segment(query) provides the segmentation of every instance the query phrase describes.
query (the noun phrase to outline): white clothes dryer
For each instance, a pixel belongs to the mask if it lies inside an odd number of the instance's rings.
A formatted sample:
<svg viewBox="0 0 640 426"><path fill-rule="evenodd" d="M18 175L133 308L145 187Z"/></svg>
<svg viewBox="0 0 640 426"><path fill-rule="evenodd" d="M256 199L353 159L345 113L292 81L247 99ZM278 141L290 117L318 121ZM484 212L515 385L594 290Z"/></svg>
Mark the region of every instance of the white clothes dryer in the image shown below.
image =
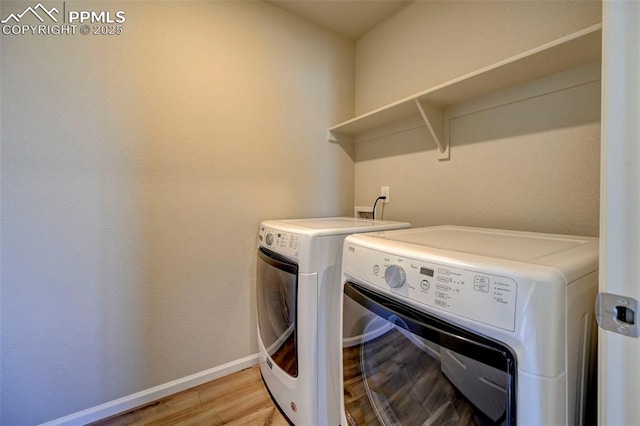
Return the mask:
<svg viewBox="0 0 640 426"><path fill-rule="evenodd" d="M592 238L451 226L438 226L349 236L344 242L342 271L343 289L340 374L343 379L341 398L341 421L343 425L494 425L574 425L595 421L595 390L591 380L595 375L595 352L597 336L593 311L598 279L598 239Z"/></svg>
<svg viewBox="0 0 640 426"><path fill-rule="evenodd" d="M260 354L259 365L263 379L273 399L289 420L296 425L336 425L340 422L338 366L341 347L336 345L330 350L328 342L338 342L341 286L340 277L343 239L349 234L385 230L408 228L410 224L402 222L335 217L327 218L264 221L260 226L258 235L257 290L258 341ZM328 371L333 371L335 376L330 379Z"/></svg>

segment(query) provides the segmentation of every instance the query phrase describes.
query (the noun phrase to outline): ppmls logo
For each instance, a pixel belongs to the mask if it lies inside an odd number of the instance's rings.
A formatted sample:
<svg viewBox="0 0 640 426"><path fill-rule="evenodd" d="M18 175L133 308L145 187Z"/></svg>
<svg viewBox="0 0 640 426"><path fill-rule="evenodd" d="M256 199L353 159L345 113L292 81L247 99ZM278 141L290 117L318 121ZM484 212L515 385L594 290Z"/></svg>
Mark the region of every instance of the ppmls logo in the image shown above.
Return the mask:
<svg viewBox="0 0 640 426"><path fill-rule="evenodd" d="M57 23L58 21L54 14L56 15L60 12L57 8L53 7L49 10L40 3L39 3L34 7L28 6L23 12L18 14L12 13L6 18L0 21L2 24L6 24L13 20L16 24L20 22L24 16L29 14L34 16L42 23L46 22L41 15L45 15L49 17L52 21ZM40 11L40 14L37 12Z"/></svg>
<svg viewBox="0 0 640 426"><path fill-rule="evenodd" d="M13 12L0 21L3 35L74 35L78 33L84 35L121 35L124 31L123 25L126 20L126 13L122 10L113 11L107 10L85 10L67 9L66 1L56 6L47 7L38 2L35 6L29 6L19 12Z"/></svg>

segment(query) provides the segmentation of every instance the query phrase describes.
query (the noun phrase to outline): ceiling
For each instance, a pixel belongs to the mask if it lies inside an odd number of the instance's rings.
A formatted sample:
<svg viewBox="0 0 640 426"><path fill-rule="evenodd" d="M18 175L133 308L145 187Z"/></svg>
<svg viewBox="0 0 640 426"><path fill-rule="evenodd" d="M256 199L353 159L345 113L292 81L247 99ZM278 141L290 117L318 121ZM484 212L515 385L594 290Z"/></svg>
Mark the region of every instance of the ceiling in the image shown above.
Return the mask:
<svg viewBox="0 0 640 426"><path fill-rule="evenodd" d="M268 3L297 15L352 39L356 39L360 37L373 27L405 6L413 0L264 0Z"/></svg>

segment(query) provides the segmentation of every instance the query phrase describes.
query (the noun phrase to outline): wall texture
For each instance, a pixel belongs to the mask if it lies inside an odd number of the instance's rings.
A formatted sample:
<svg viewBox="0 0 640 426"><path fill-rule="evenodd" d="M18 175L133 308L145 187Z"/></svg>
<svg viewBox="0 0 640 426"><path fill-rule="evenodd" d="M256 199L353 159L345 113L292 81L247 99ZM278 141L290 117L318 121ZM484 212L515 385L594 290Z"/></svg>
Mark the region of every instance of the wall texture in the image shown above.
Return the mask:
<svg viewBox="0 0 640 426"><path fill-rule="evenodd" d="M534 85L541 91L516 89L494 94L453 107L450 111L451 160L438 162L433 143L424 127L358 144L355 149L355 205L371 205L383 184L391 187L391 203L385 206L384 218L406 220L417 226L452 224L586 235L598 235L599 205L600 96L599 66L595 63L595 80L566 85L556 91L554 79ZM420 1L411 4L356 42L356 113L360 114L478 69L599 22L601 3L589 1L559 2L506 1L499 2L471 1L460 2ZM500 96L513 99L504 105L496 101ZM516 92L525 94L518 99Z"/></svg>
<svg viewBox="0 0 640 426"><path fill-rule="evenodd" d="M2 424L36 424L256 353L254 274L255 236L259 222L263 219L351 214L353 197L353 163L349 152L326 141L326 127L353 113L353 43L260 2L66 2L67 9L126 11L124 33L118 36L80 35L56 36L2 35L1 69L2 265L1 311L2 377ZM30 2L2 2L0 16L22 11Z"/></svg>

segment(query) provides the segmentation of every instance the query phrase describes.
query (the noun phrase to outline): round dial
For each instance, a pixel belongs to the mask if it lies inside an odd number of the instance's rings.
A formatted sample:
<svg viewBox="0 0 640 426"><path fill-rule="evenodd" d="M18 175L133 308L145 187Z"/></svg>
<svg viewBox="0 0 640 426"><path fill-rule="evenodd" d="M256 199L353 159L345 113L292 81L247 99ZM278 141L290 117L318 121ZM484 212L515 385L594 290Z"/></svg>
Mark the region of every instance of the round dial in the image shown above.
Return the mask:
<svg viewBox="0 0 640 426"><path fill-rule="evenodd" d="M274 240L273 234L270 233L266 235L265 240L265 241L267 245L271 245L273 242L273 238Z"/></svg>
<svg viewBox="0 0 640 426"><path fill-rule="evenodd" d="M401 266L397 265L391 265L386 268L385 273L385 280L388 285L393 288L398 288L403 286L406 281L406 274L404 270Z"/></svg>

